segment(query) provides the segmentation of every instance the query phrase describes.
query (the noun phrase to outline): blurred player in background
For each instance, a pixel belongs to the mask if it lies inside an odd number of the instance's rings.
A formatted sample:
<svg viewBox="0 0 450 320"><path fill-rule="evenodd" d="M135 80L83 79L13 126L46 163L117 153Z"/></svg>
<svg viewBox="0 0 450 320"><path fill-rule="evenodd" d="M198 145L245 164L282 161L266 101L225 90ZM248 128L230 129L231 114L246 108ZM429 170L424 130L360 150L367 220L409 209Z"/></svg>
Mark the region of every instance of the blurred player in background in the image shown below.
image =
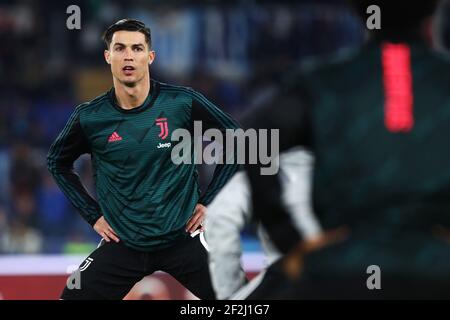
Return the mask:
<svg viewBox="0 0 450 320"><path fill-rule="evenodd" d="M274 297L282 298L450 298L450 165L450 153L447 147L450 134L450 58L431 49L424 39L424 30L437 1L426 0L409 3L394 1L354 1L354 5L365 18L368 6L375 4L381 8L381 29L373 30L372 40L361 48L343 53L331 59L305 65L288 79L276 98L245 123L247 127L280 128L281 151L296 145L304 146L313 152L315 159L313 186L313 208L325 232L313 239L302 239L282 204L280 183L277 176L262 176L258 166L249 166L248 170L253 196L253 208L278 248L286 255L279 267L292 281L292 286Z"/></svg>
<svg viewBox="0 0 450 320"><path fill-rule="evenodd" d="M218 299L234 299L238 300L245 299L256 290L260 291L275 290L275 286L283 286L285 277L281 274L267 274L263 271L248 284L245 273L241 264L241 233L246 225L252 222L253 216L251 205L251 197L248 179L244 171L236 174L219 193L208 207L208 214L205 220L205 226L208 231L207 238L210 250L209 252L210 270L214 288ZM283 198L288 208L297 229L303 234L306 239L316 236L319 232L320 228L311 210L310 195L310 182L313 163L313 159L309 153L297 147L280 155L281 175L283 190ZM258 234L269 266L280 258L280 254L271 242L263 228L259 226Z"/></svg>
<svg viewBox="0 0 450 320"><path fill-rule="evenodd" d="M103 35L106 44L105 59L111 67L114 88L91 101L77 107L65 127L51 147L48 156L48 167L59 186L85 219L104 240L102 245L90 255L80 267L81 275L81 290L65 288L61 299L122 299L135 284L145 276L159 270L169 273L200 299L213 299L214 295L208 268L207 254L198 237L190 237L198 232L205 217L205 208L237 169L237 165L217 165L213 178L205 193L201 197L194 162L189 165L175 165L171 158L172 144L170 140L171 133L179 127L192 131L194 120L202 121L203 128L216 128L224 132L227 128L237 129L237 123L200 94L188 88L164 84L150 78L149 66L155 60L155 53L151 48L150 30L140 21L125 18L109 27ZM98 202L90 196L73 170L73 163L81 154L91 153L94 172Z"/></svg>

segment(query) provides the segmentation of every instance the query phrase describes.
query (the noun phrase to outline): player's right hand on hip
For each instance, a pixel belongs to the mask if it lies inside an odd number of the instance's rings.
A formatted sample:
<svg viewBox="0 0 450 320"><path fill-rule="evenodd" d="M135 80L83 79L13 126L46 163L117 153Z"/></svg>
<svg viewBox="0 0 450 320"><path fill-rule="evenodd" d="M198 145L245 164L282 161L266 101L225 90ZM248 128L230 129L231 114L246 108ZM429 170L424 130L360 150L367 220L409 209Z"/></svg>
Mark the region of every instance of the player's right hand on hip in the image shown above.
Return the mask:
<svg viewBox="0 0 450 320"><path fill-rule="evenodd" d="M120 241L117 235L113 229L110 226L105 219L104 216L101 216L94 225L94 229L105 241L109 242L112 240L116 242Z"/></svg>

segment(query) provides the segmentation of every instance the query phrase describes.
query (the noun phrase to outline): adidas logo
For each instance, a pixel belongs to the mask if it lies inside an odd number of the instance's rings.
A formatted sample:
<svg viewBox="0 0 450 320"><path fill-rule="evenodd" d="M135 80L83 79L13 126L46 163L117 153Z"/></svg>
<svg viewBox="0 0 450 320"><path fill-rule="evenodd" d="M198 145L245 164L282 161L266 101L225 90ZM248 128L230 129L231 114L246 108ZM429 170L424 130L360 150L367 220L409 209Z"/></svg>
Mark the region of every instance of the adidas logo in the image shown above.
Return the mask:
<svg viewBox="0 0 450 320"><path fill-rule="evenodd" d="M108 143L119 141L123 140L122 139L122 138L117 132L113 132L109 138L108 139Z"/></svg>

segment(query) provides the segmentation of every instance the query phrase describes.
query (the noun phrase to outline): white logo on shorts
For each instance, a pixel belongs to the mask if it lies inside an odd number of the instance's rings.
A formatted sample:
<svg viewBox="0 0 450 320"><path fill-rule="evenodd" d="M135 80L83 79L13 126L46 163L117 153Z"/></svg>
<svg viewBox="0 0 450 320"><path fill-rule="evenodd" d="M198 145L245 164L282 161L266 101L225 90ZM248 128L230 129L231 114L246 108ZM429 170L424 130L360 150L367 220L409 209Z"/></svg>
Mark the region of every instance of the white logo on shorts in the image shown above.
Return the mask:
<svg viewBox="0 0 450 320"><path fill-rule="evenodd" d="M82 271L86 270L90 265L91 263L94 259L92 258L87 258L84 262L84 263L80 268L79 270Z"/></svg>

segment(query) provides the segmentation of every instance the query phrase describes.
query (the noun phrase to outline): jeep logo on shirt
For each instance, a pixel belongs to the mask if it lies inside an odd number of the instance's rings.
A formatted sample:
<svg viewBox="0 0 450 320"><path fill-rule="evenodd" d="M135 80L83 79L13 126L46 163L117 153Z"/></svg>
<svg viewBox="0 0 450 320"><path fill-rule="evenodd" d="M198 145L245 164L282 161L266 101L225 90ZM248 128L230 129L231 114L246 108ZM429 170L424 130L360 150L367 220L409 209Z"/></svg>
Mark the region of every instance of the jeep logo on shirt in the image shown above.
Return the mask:
<svg viewBox="0 0 450 320"><path fill-rule="evenodd" d="M158 149L161 148L169 148L171 147L171 143L166 143L162 144L164 143L159 143L157 147Z"/></svg>

